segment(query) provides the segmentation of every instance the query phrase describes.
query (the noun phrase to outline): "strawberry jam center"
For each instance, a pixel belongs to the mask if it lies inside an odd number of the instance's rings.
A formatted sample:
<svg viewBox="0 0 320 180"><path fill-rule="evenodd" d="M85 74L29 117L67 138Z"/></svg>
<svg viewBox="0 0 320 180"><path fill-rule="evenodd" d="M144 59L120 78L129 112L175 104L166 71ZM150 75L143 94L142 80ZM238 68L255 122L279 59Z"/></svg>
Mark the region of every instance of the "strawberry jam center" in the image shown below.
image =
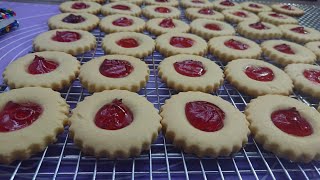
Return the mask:
<svg viewBox="0 0 320 180"><path fill-rule="evenodd" d="M124 104L122 103L122 99L114 99L112 102L105 105L99 109L95 116L95 122L96 126L102 129L111 130L116 130L121 129L129 125L133 122L133 114L129 108Z"/></svg>
<svg viewBox="0 0 320 180"><path fill-rule="evenodd" d="M157 2L169 2L169 0L154 0Z"/></svg>
<svg viewBox="0 0 320 180"><path fill-rule="evenodd" d="M260 81L264 81L264 82L268 81L272 81L274 78L274 74L272 70L270 68L266 67L252 66L248 66L244 71L246 75L250 78L254 80Z"/></svg>
<svg viewBox="0 0 320 180"><path fill-rule="evenodd" d="M281 6L281 8L288 10L294 10L291 5L285 5Z"/></svg>
<svg viewBox="0 0 320 180"><path fill-rule="evenodd" d="M200 130L207 132L212 132L217 131L223 128L224 124L223 122L225 117L225 114L220 108L213 104L205 101L195 101L191 102L188 102L185 106L185 112L187 119L192 126Z"/></svg>
<svg viewBox="0 0 320 180"><path fill-rule="evenodd" d="M193 0L190 2L194 3L199 4L204 4L204 2L200 0Z"/></svg>
<svg viewBox="0 0 320 180"><path fill-rule="evenodd" d="M129 6L121 5L116 5L112 6L113 9L124 10L130 10L130 7Z"/></svg>
<svg viewBox="0 0 320 180"><path fill-rule="evenodd" d="M308 34L309 32L304 29L306 28L302 27L296 27L289 30L293 31L297 33L304 34Z"/></svg>
<svg viewBox="0 0 320 180"><path fill-rule="evenodd" d="M259 30L263 30L270 29L270 28L266 26L262 23L261 22L257 22L257 23L250 24L249 26L252 28Z"/></svg>
<svg viewBox="0 0 320 180"><path fill-rule="evenodd" d="M73 4L72 4L71 8L76 9L86 9L90 7L91 6L82 2L78 2Z"/></svg>
<svg viewBox="0 0 320 180"><path fill-rule="evenodd" d="M123 60L109 60L105 59L101 65L100 64L99 72L103 75L107 77L114 78L120 78L128 76L134 69L130 62Z"/></svg>
<svg viewBox="0 0 320 180"><path fill-rule="evenodd" d="M280 14L276 13L272 13L268 15L274 17L275 17L275 18L286 19L286 17Z"/></svg>
<svg viewBox="0 0 320 180"><path fill-rule="evenodd" d="M116 26L126 27L127 26L131 26L133 24L133 20L131 19L129 19L125 17L120 17L122 18L118 18L118 19L113 21L112 24Z"/></svg>
<svg viewBox="0 0 320 180"><path fill-rule="evenodd" d="M170 44L173 46L180 48L188 48L193 46L194 40L190 39L192 38L180 37L172 37L170 40Z"/></svg>
<svg viewBox="0 0 320 180"><path fill-rule="evenodd" d="M206 15L213 15L214 13L215 12L211 9L207 8L203 8L199 10L198 13Z"/></svg>
<svg viewBox="0 0 320 180"><path fill-rule="evenodd" d="M247 16L247 14L243 12L239 11L232 13L234 15L239 17L246 18Z"/></svg>
<svg viewBox="0 0 320 180"><path fill-rule="evenodd" d="M263 8L257 4L255 4L251 3L250 5L249 3L249 7L261 9L259 8Z"/></svg>
<svg viewBox="0 0 320 180"><path fill-rule="evenodd" d="M174 24L172 19L170 18L165 18L167 19L163 19L159 24L159 26L163 27L164 28L174 28L175 26L175 24Z"/></svg>
<svg viewBox="0 0 320 180"><path fill-rule="evenodd" d="M117 42L118 45L125 48L134 48L139 46L139 44L135 39L131 38L125 38L127 39L122 39L118 41Z"/></svg>
<svg viewBox="0 0 320 180"><path fill-rule="evenodd" d="M59 64L53 61L47 60L45 58L35 55L35 57L32 62L28 67L28 72L31 74L43 74L48 73L55 70L59 65Z"/></svg>
<svg viewBox="0 0 320 180"><path fill-rule="evenodd" d="M311 126L300 114L296 109L297 108L293 107L288 109L283 109L275 111L271 114L271 118L274 125L284 132L293 135L302 137L311 135L313 132L313 130Z"/></svg>
<svg viewBox="0 0 320 180"><path fill-rule="evenodd" d="M274 46L274 50L275 49L283 53L290 54L296 54L294 52L289 45L285 44L282 44Z"/></svg>
<svg viewBox="0 0 320 180"><path fill-rule="evenodd" d="M212 24L207 24L204 26L207 30L208 29L216 31L221 31L221 29L219 25L211 23Z"/></svg>
<svg viewBox="0 0 320 180"><path fill-rule="evenodd" d="M85 17L84 19L81 15L77 15L71 14L62 19L63 22L70 23L74 24L83 22L85 21Z"/></svg>
<svg viewBox="0 0 320 180"><path fill-rule="evenodd" d="M304 77L313 82L320 84L320 70L314 69L305 69L303 73Z"/></svg>
<svg viewBox="0 0 320 180"><path fill-rule="evenodd" d="M159 7L155 8L155 11L161 13L170 13L171 11L171 10L165 7Z"/></svg>
<svg viewBox="0 0 320 180"><path fill-rule="evenodd" d="M232 2L227 0L225 1L223 1L219 4L226 6L232 6L236 5Z"/></svg>
<svg viewBox="0 0 320 180"><path fill-rule="evenodd" d="M185 61L176 62L174 63L174 67L176 71L180 74L191 77L199 77L206 73L206 71L202 62L198 61L190 60L183 60Z"/></svg>
<svg viewBox="0 0 320 180"><path fill-rule="evenodd" d="M62 42L71 42L79 40L81 37L81 35L79 33L70 31L56 31L56 35L51 38L55 41Z"/></svg>
<svg viewBox="0 0 320 180"><path fill-rule="evenodd" d="M22 104L11 102L13 101L9 101L3 108L0 112L0 132L8 132L18 130L27 127L37 120L42 113L43 111L42 107L40 105L33 103L20 103Z"/></svg>
<svg viewBox="0 0 320 180"><path fill-rule="evenodd" d="M249 45L243 43L239 41L232 39L229 40L224 42L224 46L225 45L230 48L238 50L245 50L249 48Z"/></svg>

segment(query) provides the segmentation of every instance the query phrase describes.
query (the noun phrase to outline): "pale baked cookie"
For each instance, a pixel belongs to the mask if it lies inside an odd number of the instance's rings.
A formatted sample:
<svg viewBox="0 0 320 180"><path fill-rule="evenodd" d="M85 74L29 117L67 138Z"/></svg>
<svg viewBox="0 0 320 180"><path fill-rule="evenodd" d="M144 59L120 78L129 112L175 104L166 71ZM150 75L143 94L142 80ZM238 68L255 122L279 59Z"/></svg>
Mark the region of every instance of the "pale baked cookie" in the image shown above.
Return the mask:
<svg viewBox="0 0 320 180"><path fill-rule="evenodd" d="M205 19L219 20L222 21L224 20L224 15L222 13L212 10L214 9L208 8L189 8L185 10L185 15L188 19L192 20L200 18Z"/></svg>
<svg viewBox="0 0 320 180"><path fill-rule="evenodd" d="M257 39L261 40L266 39L280 38L282 37L282 33L280 29L276 26L272 24L264 22L258 21L244 21L240 23L239 23L237 27L237 32L243 36L247 38L253 39Z"/></svg>
<svg viewBox="0 0 320 180"><path fill-rule="evenodd" d="M142 11L143 15L148 18L150 19L155 18L172 18L179 19L181 12L177 8L169 6L161 5L148 5L150 6L145 6Z"/></svg>
<svg viewBox="0 0 320 180"><path fill-rule="evenodd" d="M302 63L309 64L313 64L316 60L316 56L312 51L301 45L292 42L281 40L270 40L263 42L261 45L264 55L266 56L277 63L283 66L285 66L289 64Z"/></svg>
<svg viewBox="0 0 320 180"><path fill-rule="evenodd" d="M257 15L260 17L261 21L267 22L275 25L288 24L298 24L298 20L294 18L287 15L273 12L262 12Z"/></svg>
<svg viewBox="0 0 320 180"><path fill-rule="evenodd" d="M70 135L74 139L74 143L81 148L84 153L93 155L97 157L108 157L109 159L126 158L140 155L141 151L149 149L151 144L157 137L158 133L161 129L161 125L160 122L161 118L158 113L157 109L154 108L153 104L143 97L135 93L123 90L106 90L99 93L95 93L91 96L85 98L82 102L78 103L76 108L72 111L70 131Z"/></svg>
<svg viewBox="0 0 320 180"><path fill-rule="evenodd" d="M313 41L319 41L320 39L320 32L313 28L306 27L298 25L287 24L285 25L280 25L279 27L283 33L284 38L285 38L298 43L305 43Z"/></svg>
<svg viewBox="0 0 320 180"><path fill-rule="evenodd" d="M207 53L207 42L203 39L195 35L187 33L165 33L167 34L163 34L156 39L156 49L162 54L167 57L170 56L178 54L191 54L203 56Z"/></svg>
<svg viewBox="0 0 320 180"><path fill-rule="evenodd" d="M101 5L97 3L93 2L89 2L75 1L67 1L62 3L61 3L59 7L60 11L66 13L68 12L73 13L85 13L98 14L100 13Z"/></svg>
<svg viewBox="0 0 320 180"><path fill-rule="evenodd" d="M248 2L244 2L240 4L242 7L244 9L248 11L255 12L253 13L258 13L268 11L272 11L272 9L268 6L267 5L255 2L254 2L246 1Z"/></svg>
<svg viewBox="0 0 320 180"><path fill-rule="evenodd" d="M178 0L144 0L146 6L147 5L154 5L163 6L161 5L169 6L173 6L175 7L179 5L179 4Z"/></svg>
<svg viewBox="0 0 320 180"><path fill-rule="evenodd" d="M226 9L228 10L223 10L222 13L225 17L226 20L232 23L239 23L243 21L258 21L260 18L255 14L251 12L245 10L233 9Z"/></svg>
<svg viewBox="0 0 320 180"><path fill-rule="evenodd" d="M184 32L182 33L188 32L190 28L188 24L182 21L176 19L168 18L153 18L155 19L150 19L146 24L146 29L152 33L152 34L159 35L170 32Z"/></svg>
<svg viewBox="0 0 320 180"><path fill-rule="evenodd" d="M271 6L273 10L274 11L280 13L286 14L290 16L302 16L304 13L304 11L295 6L287 4L275 4L271 5Z"/></svg>
<svg viewBox="0 0 320 180"><path fill-rule="evenodd" d="M141 8L138 6L137 5L126 2L119 1L121 2L115 2L107 4L103 6L102 6L101 10L101 14L102 14L105 16L115 14L122 14L134 16L140 16L141 14Z"/></svg>
<svg viewBox="0 0 320 180"><path fill-rule="evenodd" d="M137 58L129 56L123 55L106 55L108 56L103 56L93 59L82 65L79 76L80 81L83 86L90 92L99 92L105 90L116 89L120 89L132 91L136 92L145 86L148 80L149 76L149 69L146 63Z"/></svg>
<svg viewBox="0 0 320 180"><path fill-rule="evenodd" d="M215 0L213 3L213 8L218 11L222 11L228 9L242 9L242 8L238 3L228 0Z"/></svg>
<svg viewBox="0 0 320 180"><path fill-rule="evenodd" d="M45 51L44 52L40 52L29 54L18 59L14 61L8 65L3 73L3 78L5 83L12 89L14 88L31 87L37 86L51 88L55 90L59 90L65 87L70 85L73 81L78 76L80 67L80 62L74 57L70 55L63 52Z"/></svg>
<svg viewBox="0 0 320 180"><path fill-rule="evenodd" d="M86 13L62 13L51 17L48 21L48 25L50 29L76 29L81 30L90 31L97 27L98 24L100 20L98 17L92 14Z"/></svg>
<svg viewBox="0 0 320 180"><path fill-rule="evenodd" d="M145 26L145 22L144 20L137 17L121 14L113 14L115 15L110 15L105 17L100 21L99 26L100 30L106 33L123 32L141 32L144 30Z"/></svg>
<svg viewBox="0 0 320 180"><path fill-rule="evenodd" d="M65 52L72 55L77 55L91 50L95 48L96 46L96 38L90 33L86 31L80 30L57 29L45 32L39 35L34 39L33 43L33 47L35 51L56 51Z"/></svg>
<svg viewBox="0 0 320 180"><path fill-rule="evenodd" d="M159 77L166 83L168 87L180 91L199 91L211 93L218 89L223 82L223 78L224 76L222 71L219 66L209 59L200 56L192 55L181 54L173 56L164 59L160 64L158 68Z"/></svg>
<svg viewBox="0 0 320 180"><path fill-rule="evenodd" d="M106 0L74 0L72 1L77 1L90 2L94 2L102 4L106 2Z"/></svg>
<svg viewBox="0 0 320 180"><path fill-rule="evenodd" d="M248 39L242 37L236 36L219 36L221 37L216 37L211 39L208 43L209 49L210 52L221 60L224 61L230 61L241 58L246 58L259 59L262 51L259 45L252 41Z"/></svg>
<svg viewBox="0 0 320 180"><path fill-rule="evenodd" d="M317 59L320 59L320 41L315 41L317 42L310 42L306 44L305 43L305 47L306 47L312 51L317 57Z"/></svg>
<svg viewBox="0 0 320 180"><path fill-rule="evenodd" d="M269 94L273 94L290 95L292 91L293 87L292 81L288 75L283 71L277 67L269 63L265 62L261 60L251 59L238 59L228 63L225 70L226 79L237 89L242 92L251 96L259 96Z"/></svg>
<svg viewBox="0 0 320 180"><path fill-rule="evenodd" d="M0 147L0 163L10 164L12 162L16 160L23 160L29 158L31 155L44 150L48 145L56 141L56 136L64 131L64 125L66 125L69 111L69 106L57 91L56 92L48 88L32 87L28 87L24 88L11 90L0 94L0 141L2 145Z"/></svg>
<svg viewBox="0 0 320 180"><path fill-rule="evenodd" d="M270 151L276 155L293 161L305 162L306 163L311 161L320 159L320 114L316 110L297 100L286 96L276 95L264 95L266 96L261 96L251 101L247 106L245 113L250 124L250 129L256 141L262 145L264 149Z"/></svg>
<svg viewBox="0 0 320 180"><path fill-rule="evenodd" d="M219 97L200 92L182 92L177 95L173 95L170 99L166 100L164 105L161 108L161 114L162 118L161 122L166 138L173 142L174 146L181 148L188 153L193 153L200 157L207 156L215 157L220 156L228 156L240 150L248 141L248 136L250 132L248 126L249 124L242 113L228 102Z"/></svg>
<svg viewBox="0 0 320 180"><path fill-rule="evenodd" d="M192 33L197 35L207 40L208 40L214 37L220 36L235 35L235 31L233 27L230 24L223 22L215 20L205 19L196 19L190 24L191 30Z"/></svg>
<svg viewBox="0 0 320 180"><path fill-rule="evenodd" d="M110 2L126 2L138 5L138 6L142 5L143 1L144 0L110 0Z"/></svg>
<svg viewBox="0 0 320 180"><path fill-rule="evenodd" d="M213 6L213 5L210 1L206 0L184 0L180 2L180 5L184 8L212 8Z"/></svg>
<svg viewBox="0 0 320 180"><path fill-rule="evenodd" d="M105 36L102 41L102 47L104 51L108 54L119 54L133 56L138 58L142 58L149 55L153 52L155 48L155 44L154 40L150 37L146 35L140 33L130 32L120 32L116 33L113 33Z"/></svg>

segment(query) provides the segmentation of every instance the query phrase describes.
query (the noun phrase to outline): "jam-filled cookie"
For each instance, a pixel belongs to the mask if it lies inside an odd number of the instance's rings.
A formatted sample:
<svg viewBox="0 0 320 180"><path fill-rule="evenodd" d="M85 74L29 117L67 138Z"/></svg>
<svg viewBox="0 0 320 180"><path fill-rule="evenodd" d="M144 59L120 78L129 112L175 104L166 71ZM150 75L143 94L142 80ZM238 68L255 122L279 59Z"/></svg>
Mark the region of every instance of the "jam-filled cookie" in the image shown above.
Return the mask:
<svg viewBox="0 0 320 180"><path fill-rule="evenodd" d="M189 31L190 28L188 24L182 21L176 19L168 18L153 18L155 19L150 19L146 24L146 29L152 33L152 34L159 35L170 32L180 32L184 33Z"/></svg>
<svg viewBox="0 0 320 180"><path fill-rule="evenodd" d="M166 100L164 105L161 108L160 114L162 118L161 122L166 138L172 141L175 146L181 148L188 153L193 153L200 157L207 156L215 157L220 156L227 156L239 151L247 142L249 133L248 123L242 113L228 102L217 96L200 92L182 92L177 95L173 95L170 99Z"/></svg>
<svg viewBox="0 0 320 180"><path fill-rule="evenodd" d="M157 18L172 18L179 19L181 12L177 8L169 6L161 5L148 5L150 6L145 6L142 11L143 15L148 18L150 19Z"/></svg>
<svg viewBox="0 0 320 180"><path fill-rule="evenodd" d="M237 3L229 0L217 0L213 2L213 8L218 11L222 11L228 9L242 9L242 6L241 8L240 4Z"/></svg>
<svg viewBox="0 0 320 180"><path fill-rule="evenodd" d="M251 12L245 10L233 9L222 10L222 14L224 14L226 20L232 23L237 23L245 21L258 21L260 18L255 14Z"/></svg>
<svg viewBox="0 0 320 180"><path fill-rule="evenodd" d="M87 1L91 2L89 1L94 2L102 4L106 2L106 0L76 0L74 1L78 1L89 2Z"/></svg>
<svg viewBox="0 0 320 180"><path fill-rule="evenodd" d="M213 6L213 5L210 1L206 0L184 0L182 1L181 1L180 5L184 8L212 8Z"/></svg>
<svg viewBox="0 0 320 180"><path fill-rule="evenodd" d="M110 15L105 17L100 21L99 26L100 30L106 33L123 32L141 32L144 30L145 26L145 22L144 20L137 17L132 16L128 15L120 14L113 14L115 15Z"/></svg>
<svg viewBox="0 0 320 180"><path fill-rule="evenodd" d="M320 39L320 32L313 28L306 27L298 25L287 24L285 25L280 25L279 27L283 33L284 38L285 38L298 43L305 43L313 41L319 41Z"/></svg>
<svg viewBox="0 0 320 180"><path fill-rule="evenodd" d="M188 19L192 20L200 18L203 19L207 19L218 20L223 21L224 19L224 15L221 13L216 11L211 8L189 8L185 10L185 15Z"/></svg>
<svg viewBox="0 0 320 180"><path fill-rule="evenodd" d="M97 27L97 26L99 22L100 21L98 17L92 14L86 13L62 13L51 17L48 21L48 25L50 28L51 29L76 29L81 30L90 31Z"/></svg>
<svg viewBox="0 0 320 180"><path fill-rule="evenodd" d="M179 5L179 1L177 0L144 0L146 6L147 5L154 5L163 6L161 5L168 6L172 6L177 7Z"/></svg>
<svg viewBox="0 0 320 180"><path fill-rule="evenodd" d="M78 103L76 108L72 111L72 115L70 118L71 124L70 129L70 134L73 139L75 144L86 154L90 154L99 157L108 157L109 159L126 158L140 155L141 151L149 149L152 142L156 139L161 128L160 122L161 118L158 113L157 109L145 98L135 93L123 90L106 90L106 91L95 93L91 96L85 98L82 102Z"/></svg>
<svg viewBox="0 0 320 180"><path fill-rule="evenodd" d="M138 6L137 5L126 2L124 2L118 1L120 2L115 2L104 5L101 9L101 13L105 16L115 14L122 14L134 16L140 16L141 12L141 8Z"/></svg>
<svg viewBox="0 0 320 180"><path fill-rule="evenodd" d="M255 2L254 2L246 1L248 2L244 2L240 4L244 10L250 11L254 13L258 13L268 11L272 11L272 9L268 6L267 5Z"/></svg>
<svg viewBox="0 0 320 180"><path fill-rule="evenodd" d="M295 6L287 4L274 4L270 7L272 7L273 11L280 13L286 14L290 16L302 16L304 13L305 12L301 9Z"/></svg>
<svg viewBox="0 0 320 180"><path fill-rule="evenodd" d="M237 27L237 32L243 36L247 38L254 39L254 40L273 39L281 38L282 37L282 33L280 29L276 26L272 24L264 22L258 21L244 21L240 23L239 23Z"/></svg>
<svg viewBox="0 0 320 180"><path fill-rule="evenodd" d="M101 9L101 5L97 3L93 2L85 1L87 2L79 1L67 1L62 3L61 3L59 8L61 12L68 13L86 13L95 14L99 14Z"/></svg>
<svg viewBox="0 0 320 180"><path fill-rule="evenodd" d="M138 5L139 6L143 4L143 0L110 0L110 2L126 2Z"/></svg>
<svg viewBox="0 0 320 180"><path fill-rule="evenodd" d="M262 12L257 15L260 17L261 21L267 22L275 25L288 24L298 24L298 20L294 18L284 14L272 12Z"/></svg>
<svg viewBox="0 0 320 180"><path fill-rule="evenodd" d="M314 42L310 42L306 44L305 43L305 47L306 47L312 51L317 57L317 59L320 59L320 41L316 41Z"/></svg>

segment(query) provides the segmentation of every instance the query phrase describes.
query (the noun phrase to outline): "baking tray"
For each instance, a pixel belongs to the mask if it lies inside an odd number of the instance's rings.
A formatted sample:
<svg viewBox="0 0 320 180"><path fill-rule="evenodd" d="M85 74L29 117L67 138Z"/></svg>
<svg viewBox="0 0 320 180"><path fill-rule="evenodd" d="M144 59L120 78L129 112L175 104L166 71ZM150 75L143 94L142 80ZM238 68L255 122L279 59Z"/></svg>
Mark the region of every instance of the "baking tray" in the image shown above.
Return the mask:
<svg viewBox="0 0 320 180"><path fill-rule="evenodd" d="M151 149L142 153L139 157L127 159L109 160L106 158L96 159L95 157L83 155L68 136L68 127L66 127L64 133L58 136L58 141L54 144L48 146L44 151L39 153L24 161L17 161L9 165L0 165L0 179L71 179L170 179L263 179L320 179L320 162L316 161L306 164L291 162L273 155L272 153L266 151L250 137L248 143L240 151L231 157L207 158L198 158L191 154L187 154L176 148L160 133L156 141L151 145ZM152 55L142 59L148 64L150 71L150 77L146 87L139 91L139 95L146 97L158 110L164 101L177 92L167 88L167 86L157 77L157 67L159 63L164 57L156 51ZM242 112L246 105L252 98L242 94L226 81L213 95L217 95L230 102ZM61 91L61 96L66 99L71 108L74 108L78 102L91 95L87 90L82 87L78 79L70 87ZM299 4L298 6L306 11L306 15L300 18L300 24L318 29L320 29L319 17L320 7L304 5ZM104 55L101 45L101 39L106 35L97 29L92 32L96 37L98 45L96 49L92 51L79 56L78 59L82 64L96 57ZM293 97L315 108L318 106L319 100L309 97L298 92L294 92ZM207 57L214 61L223 69L227 65L209 54ZM32 51L30 47L26 49L21 49L20 56ZM0 92L9 91L7 85L0 85ZM4 63L0 60L0 69L4 67ZM181 19L184 21L189 22L182 14ZM155 37L147 32L145 34ZM264 58L266 61L270 62L268 59Z"/></svg>

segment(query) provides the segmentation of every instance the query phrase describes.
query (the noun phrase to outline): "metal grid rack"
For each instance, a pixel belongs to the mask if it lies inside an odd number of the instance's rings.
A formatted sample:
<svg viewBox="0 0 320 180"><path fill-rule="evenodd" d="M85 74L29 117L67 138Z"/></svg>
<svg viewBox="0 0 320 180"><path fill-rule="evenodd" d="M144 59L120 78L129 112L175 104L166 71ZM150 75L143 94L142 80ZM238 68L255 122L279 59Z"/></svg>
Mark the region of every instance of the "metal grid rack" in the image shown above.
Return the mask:
<svg viewBox="0 0 320 180"><path fill-rule="evenodd" d="M157 139L152 145L150 150L142 153L139 157L128 159L110 160L103 158L97 160L95 157L83 155L68 136L68 127L66 127L64 133L58 136L58 142L48 146L44 151L39 153L24 161L17 161L10 165L0 165L0 179L101 179L206 179L320 179L320 162L315 161L308 164L293 163L275 156L271 153L266 151L250 137L248 143L240 151L231 157L207 158L198 158L191 154L187 154L176 148L160 134ZM138 92L141 95L146 97L158 109L173 94L177 93L166 86L157 76L157 67L159 63L164 57L156 51L150 56L143 59L150 68L150 77L146 87ZM230 102L242 112L246 105L252 98L242 94L226 81L213 95L217 95ZM61 91L61 96L64 97L71 107L74 108L78 102L83 100L87 96L91 95L87 90L83 88L77 79L72 86ZM306 15L300 18L300 24L320 29L319 19L320 9L314 6L308 6L300 5L298 6L306 11ZM98 43L97 49L79 56L78 59L82 64L96 57L104 55L101 45L101 40L104 34L97 29L93 31ZM317 107L320 101L297 92L291 96L313 107ZM223 69L226 64L221 62L211 55L206 56L214 61ZM9 90L6 85L0 85L0 93ZM189 21L182 15L182 20ZM154 38L152 35L144 32Z"/></svg>

